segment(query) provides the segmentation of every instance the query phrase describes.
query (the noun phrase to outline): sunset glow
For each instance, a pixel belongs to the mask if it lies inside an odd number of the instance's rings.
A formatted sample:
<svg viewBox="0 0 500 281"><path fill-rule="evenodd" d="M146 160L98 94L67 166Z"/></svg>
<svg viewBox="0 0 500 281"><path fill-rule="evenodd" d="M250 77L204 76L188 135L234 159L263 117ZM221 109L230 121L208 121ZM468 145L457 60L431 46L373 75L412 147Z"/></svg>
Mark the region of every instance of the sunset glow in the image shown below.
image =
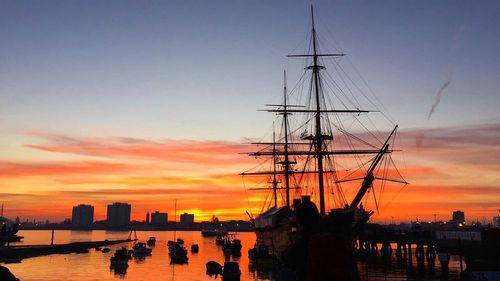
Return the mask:
<svg viewBox="0 0 500 281"><path fill-rule="evenodd" d="M246 219L245 211L255 214L259 212L267 195L247 190L252 181L245 182L238 174L254 164L254 160L241 153L249 151L250 146L243 143L223 141L153 140L126 138L79 138L61 135L37 134L37 142L19 144L27 155L41 151L40 159L29 161L12 160L0 162L2 197L9 213L29 218L59 220L66 218L71 207L77 203L87 203L95 205L97 219L104 219L106 204L116 201L128 202L132 204L133 219L143 220L147 211L162 210L173 214L173 200L177 199L179 203L178 213L187 212L194 213L197 220L207 220L213 215L226 219ZM496 213L500 199L498 188L499 180L495 173L500 167L495 162L500 153L500 147L494 140L500 137L500 124L488 124L479 126L460 128L444 128L433 130L408 130L400 133L400 143L404 149L405 166L400 171L411 184L402 189L386 187L376 220L388 220L392 217L402 220L430 220L436 213L441 220L447 220L450 212L456 209L466 209L471 219L481 219Z"/></svg>

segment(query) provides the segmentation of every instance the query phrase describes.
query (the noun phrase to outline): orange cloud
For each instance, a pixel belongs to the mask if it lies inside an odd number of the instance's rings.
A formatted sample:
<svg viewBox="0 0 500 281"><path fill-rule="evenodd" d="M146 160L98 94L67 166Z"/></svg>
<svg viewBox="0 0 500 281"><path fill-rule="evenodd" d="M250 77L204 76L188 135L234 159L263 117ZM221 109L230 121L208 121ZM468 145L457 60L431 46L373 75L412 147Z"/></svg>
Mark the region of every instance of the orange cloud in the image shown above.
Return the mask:
<svg viewBox="0 0 500 281"><path fill-rule="evenodd" d="M198 219L210 218L213 213L223 218L246 218L245 209L255 214L270 200L268 192L247 192L248 187L265 187L269 185L266 178L242 178L237 174L256 165L255 159L239 153L252 150L248 145L224 141L165 140L158 141L132 138L79 138L53 134L37 133L32 135L42 138L41 144L25 144L25 148L53 155L58 154L71 156L71 160L59 161L39 159L35 162L22 162L5 159L0 164L3 192L2 199L6 204L8 213L42 219L62 219L70 216L71 206L81 203L95 204L97 218L104 218L106 204L116 201L125 201L132 204L133 219L143 219L146 211L173 211L173 199L178 199L180 210L195 210ZM397 177L399 173L412 184L402 189L400 185L388 184L382 188L380 184L375 184L375 193L380 201L380 215L374 216L374 220L386 220L393 216L397 219L432 218L435 213L444 218L456 209L461 209L472 217L492 216L497 212L500 195L500 123L456 128L404 130L398 133L395 149L403 149L405 161L398 161L398 153L392 154L398 163L399 172L392 167L384 174L388 177ZM358 188L359 182L345 184L345 196L349 200ZM337 177L358 177L364 174L339 169ZM368 208L375 210L372 192L366 196ZM338 138L340 148L343 139ZM337 190L333 189L334 195L338 196ZM334 206L330 197L329 205Z"/></svg>
<svg viewBox="0 0 500 281"><path fill-rule="evenodd" d="M129 166L125 164L94 161L83 161L81 162L67 162L45 163L34 163L4 162L0 162L0 175L4 177L19 177L64 175L85 174L99 174L116 172L120 171L121 172L128 170Z"/></svg>
<svg viewBox="0 0 500 281"><path fill-rule="evenodd" d="M36 134L50 142L44 145L27 144L26 147L44 151L110 158L131 158L140 159L159 160L178 163L201 163L204 165L226 165L241 162L243 158L238 154L244 151L245 147L241 144L227 141L206 141L184 140L169 140L155 141L132 138L75 138L61 135L43 134Z"/></svg>

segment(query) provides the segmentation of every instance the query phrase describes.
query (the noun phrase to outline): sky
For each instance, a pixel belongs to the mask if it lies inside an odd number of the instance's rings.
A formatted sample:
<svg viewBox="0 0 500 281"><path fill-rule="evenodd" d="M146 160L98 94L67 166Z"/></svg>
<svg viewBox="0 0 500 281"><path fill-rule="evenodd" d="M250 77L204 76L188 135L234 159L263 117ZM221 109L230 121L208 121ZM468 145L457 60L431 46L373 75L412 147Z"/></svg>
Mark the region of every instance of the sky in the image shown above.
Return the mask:
<svg viewBox="0 0 500 281"><path fill-rule="evenodd" d="M283 69L287 70L289 83L293 85L302 72L302 63L285 56L303 51L310 26L309 1L12 1L0 0L0 201L4 203L6 216L43 220L61 220L70 216L72 205L83 203L95 205L96 219L104 219L107 204L117 201L131 202L133 219L143 220L147 211L173 212L173 201L177 198L179 212L193 212L199 221L216 215L224 219L247 219L245 212L259 213L264 194L249 191L239 173L255 165L255 159L240 154L249 150L248 139L260 139L269 131L274 116L256 110L281 99ZM453 210L465 210L467 220L490 220L500 209L500 60L500 17L500 3L492 1L313 1L317 28L324 50L348 54L339 62L355 66L383 106L399 126L400 147L403 151L402 174L411 184L402 189L386 190L387 205L372 219L376 221L399 220L432 220L435 213L441 221L450 219Z"/></svg>

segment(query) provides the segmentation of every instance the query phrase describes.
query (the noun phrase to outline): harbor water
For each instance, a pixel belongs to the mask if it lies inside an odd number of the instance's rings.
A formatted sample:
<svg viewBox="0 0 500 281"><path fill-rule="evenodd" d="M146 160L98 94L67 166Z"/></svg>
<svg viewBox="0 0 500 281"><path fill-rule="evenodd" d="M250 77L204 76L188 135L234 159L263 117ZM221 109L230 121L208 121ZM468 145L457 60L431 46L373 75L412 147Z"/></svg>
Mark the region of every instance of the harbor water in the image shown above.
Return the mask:
<svg viewBox="0 0 500 281"><path fill-rule="evenodd" d="M110 246L111 252L105 253L92 249L87 253L43 256L25 259L20 263L13 263L5 265L22 281L71 280L79 281L88 280L177 280L181 281L214 280L205 274L205 263L212 260L224 265L225 258L221 247L217 246L213 237L202 237L200 231L176 231L176 237L185 240L185 245L189 250L192 244L199 244L199 253L188 253L189 261L186 265L171 265L166 242L174 238L174 233L170 231L137 231L138 240L145 242L150 236L156 237L156 244L153 249L152 255L140 260L131 259L125 273L116 273L110 269L110 258L116 249L125 246L130 249L134 243L129 243ZM359 259L358 265L360 280L439 280L441 275L439 262L436 261L434 273L430 273L427 264L424 270L418 268L414 259L412 268L398 266L395 256L385 270L379 258ZM79 231L55 230L54 244L83 241L112 240L128 238L129 232L103 231ZM241 273L241 280L274 280L271 272L265 272L257 271L251 268L247 254L248 250L255 243L255 234L251 232L237 233L237 238L241 240L243 245L240 257L229 259L239 262ZM20 231L18 235L25 236L24 240L16 245L50 244L51 236L51 231L34 230L32 231ZM459 268L458 258L452 257L450 264L450 280L456 280L459 276ZM216 280L221 280L220 275Z"/></svg>

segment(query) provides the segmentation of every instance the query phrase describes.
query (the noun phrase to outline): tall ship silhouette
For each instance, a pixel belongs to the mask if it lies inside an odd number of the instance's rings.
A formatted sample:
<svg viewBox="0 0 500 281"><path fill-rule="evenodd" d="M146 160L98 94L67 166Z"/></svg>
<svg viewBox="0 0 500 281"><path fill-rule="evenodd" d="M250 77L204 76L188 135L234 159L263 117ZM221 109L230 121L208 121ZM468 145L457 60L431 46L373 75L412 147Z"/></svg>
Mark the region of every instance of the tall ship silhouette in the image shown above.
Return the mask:
<svg viewBox="0 0 500 281"><path fill-rule="evenodd" d="M268 195L261 213L254 219L257 237L255 247L249 251L250 259L269 258L277 258L290 244L297 226L293 218L294 211L300 203L311 201L318 206L322 221L332 232L341 231L353 240L373 214L379 210L384 189L390 185L396 185L400 188L407 184L390 156L399 150L394 149L398 127L385 110L357 70L361 83L349 76L348 72L341 62L346 59L344 53L322 52L323 42L319 39L315 24L313 8L311 5L311 29L304 53L287 55L292 59L298 59L304 62L303 73L290 91L287 87L285 71L282 101L277 104L268 104L264 111L275 114L278 119L273 126L272 139L266 142L253 142L257 150L247 154L259 160L259 165L242 173L245 178L252 178L256 180L267 179L266 185L257 183L249 190L266 191ZM385 128L381 130L378 120L383 120Z"/></svg>

